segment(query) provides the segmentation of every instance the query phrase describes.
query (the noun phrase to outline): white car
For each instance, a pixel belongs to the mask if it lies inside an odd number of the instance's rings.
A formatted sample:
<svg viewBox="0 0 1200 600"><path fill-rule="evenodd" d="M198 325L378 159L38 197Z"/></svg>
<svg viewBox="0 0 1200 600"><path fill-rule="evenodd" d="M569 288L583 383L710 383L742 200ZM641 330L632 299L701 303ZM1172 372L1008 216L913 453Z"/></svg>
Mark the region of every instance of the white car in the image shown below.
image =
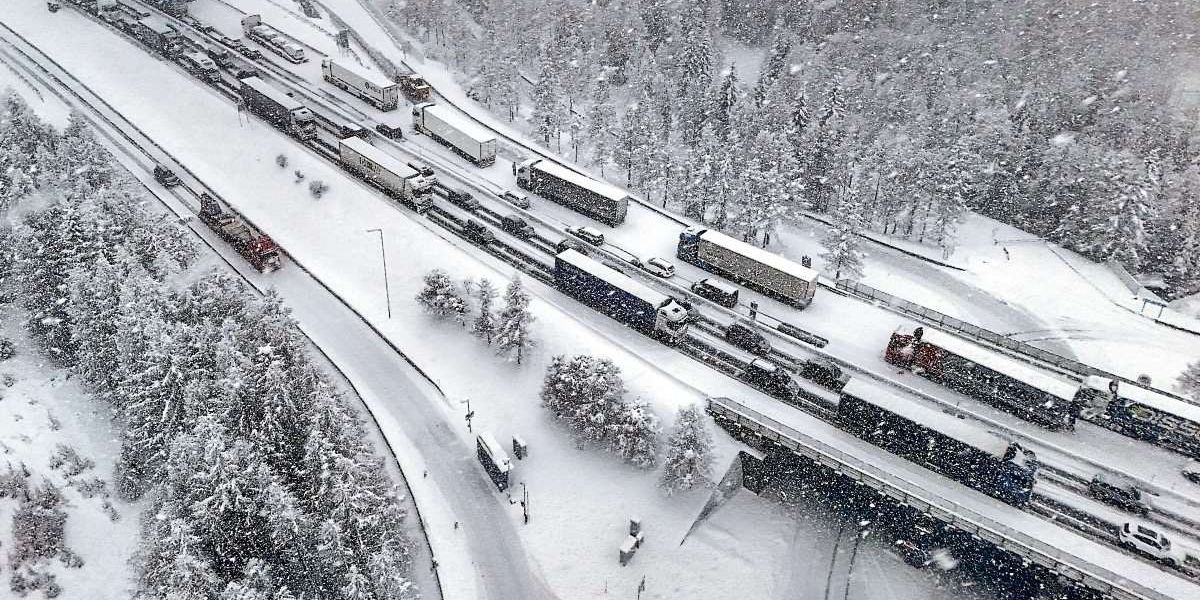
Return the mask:
<svg viewBox="0 0 1200 600"><path fill-rule="evenodd" d="M567 233L596 246L602 246L605 242L605 237L602 233L590 227L576 227L568 226L566 229Z"/></svg>
<svg viewBox="0 0 1200 600"><path fill-rule="evenodd" d="M642 267L648 272L654 275L664 278L671 278L675 273L675 266L669 262L659 257L651 257L642 262Z"/></svg>
<svg viewBox="0 0 1200 600"><path fill-rule="evenodd" d="M1179 548L1173 545L1170 539L1161 533L1155 530L1134 522L1125 522L1119 531L1118 537L1121 546L1147 555L1167 566L1173 566L1184 563L1187 555Z"/></svg>
<svg viewBox="0 0 1200 600"><path fill-rule="evenodd" d="M526 209L530 208L530 202L525 194L506 190L501 194L501 198L505 201L519 208Z"/></svg>

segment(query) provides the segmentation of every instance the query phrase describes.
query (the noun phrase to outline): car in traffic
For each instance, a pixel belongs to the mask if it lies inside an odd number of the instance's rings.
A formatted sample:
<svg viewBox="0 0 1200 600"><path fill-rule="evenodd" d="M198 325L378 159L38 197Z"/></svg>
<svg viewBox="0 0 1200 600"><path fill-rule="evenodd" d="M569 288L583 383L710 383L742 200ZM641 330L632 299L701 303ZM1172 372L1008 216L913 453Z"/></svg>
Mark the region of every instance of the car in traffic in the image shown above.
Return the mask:
<svg viewBox="0 0 1200 600"><path fill-rule="evenodd" d="M521 239L529 239L536 235L536 231L523 218L516 214L509 214L501 217L501 228Z"/></svg>
<svg viewBox="0 0 1200 600"><path fill-rule="evenodd" d="M472 212L477 211L480 207L479 201L475 199L470 192L448 188L447 191L447 199L452 203L464 209Z"/></svg>
<svg viewBox="0 0 1200 600"><path fill-rule="evenodd" d="M1135 522L1125 522L1119 530L1118 535L1119 544L1123 547L1148 556L1165 565L1171 567L1184 563L1186 559L1186 555L1181 549L1174 545L1168 537L1156 530Z"/></svg>
<svg viewBox="0 0 1200 600"><path fill-rule="evenodd" d="M1150 511L1150 506L1145 500L1141 491L1131 482L1103 474L1097 474L1089 481L1088 488L1089 494L1094 498L1103 502L1143 516L1147 515Z"/></svg>
<svg viewBox="0 0 1200 600"><path fill-rule="evenodd" d="M468 238L482 245L490 244L496 241L496 234L483 224L473 219L468 219L464 226L464 232Z"/></svg>
<svg viewBox="0 0 1200 600"><path fill-rule="evenodd" d="M247 45L244 41L238 40L239 45L235 48L237 52L253 60L261 60L263 56L261 52L256 48Z"/></svg>
<svg viewBox="0 0 1200 600"><path fill-rule="evenodd" d="M799 374L803 377L833 391L841 391L850 380L850 376L843 371L840 366L825 358L806 359L801 363Z"/></svg>
<svg viewBox="0 0 1200 600"><path fill-rule="evenodd" d="M569 249L574 250L586 256L590 253L586 246L577 240L569 238L564 238L555 245L555 249L558 254Z"/></svg>
<svg viewBox="0 0 1200 600"><path fill-rule="evenodd" d="M739 297L739 290L733 286L712 278L706 278L695 282L691 286L691 290L698 295L728 308L733 308L737 306Z"/></svg>
<svg viewBox="0 0 1200 600"><path fill-rule="evenodd" d="M154 178L161 184L166 187L173 187L179 185L181 183L177 175L170 169L159 164L155 164L153 171Z"/></svg>
<svg viewBox="0 0 1200 600"><path fill-rule="evenodd" d="M1184 478L1185 478L1193 483L1200 484L1200 462L1192 460L1180 471Z"/></svg>
<svg viewBox="0 0 1200 600"><path fill-rule="evenodd" d="M675 266L671 263L659 257L651 257L642 262L642 268L648 272L659 277L669 278L675 275Z"/></svg>
<svg viewBox="0 0 1200 600"><path fill-rule="evenodd" d="M529 209L531 205L527 195L521 193L508 190L504 190L500 196L502 200L516 207L524 209Z"/></svg>
<svg viewBox="0 0 1200 600"><path fill-rule="evenodd" d="M567 233L583 240L588 243L599 247L605 243L605 239L604 234L590 227L584 226L577 227L573 226L569 226L565 228Z"/></svg>
<svg viewBox="0 0 1200 600"><path fill-rule="evenodd" d="M407 165L416 171L421 175L427 177L434 177L434 170L426 163L414 159L407 161Z"/></svg>
<svg viewBox="0 0 1200 600"><path fill-rule="evenodd" d="M751 324L740 322L734 322L727 327L724 336L727 341L739 348L761 356L766 356L770 353L771 345L769 340Z"/></svg>

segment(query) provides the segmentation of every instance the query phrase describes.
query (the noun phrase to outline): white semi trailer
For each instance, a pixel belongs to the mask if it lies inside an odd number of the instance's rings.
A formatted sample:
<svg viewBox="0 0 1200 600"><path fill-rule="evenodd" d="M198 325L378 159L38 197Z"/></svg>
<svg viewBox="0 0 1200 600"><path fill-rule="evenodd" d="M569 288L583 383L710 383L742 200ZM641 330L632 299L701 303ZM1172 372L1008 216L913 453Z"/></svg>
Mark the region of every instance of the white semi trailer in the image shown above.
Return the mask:
<svg viewBox="0 0 1200 600"><path fill-rule="evenodd" d="M492 165L495 161L497 142L493 133L453 109L431 103L423 103L415 106L412 110L414 127L417 132L425 134L454 150L480 167Z"/></svg>
<svg viewBox="0 0 1200 600"><path fill-rule="evenodd" d="M391 111L397 107L401 91L399 84L388 80L384 75L366 72L351 65L344 65L327 58L322 60L322 75L326 81L364 100L381 111Z"/></svg>
<svg viewBox="0 0 1200 600"><path fill-rule="evenodd" d="M392 196L397 198L418 212L423 212L432 206L432 180L422 175L396 157L376 148L361 138L351 137L339 141L339 159L345 167L360 175Z"/></svg>

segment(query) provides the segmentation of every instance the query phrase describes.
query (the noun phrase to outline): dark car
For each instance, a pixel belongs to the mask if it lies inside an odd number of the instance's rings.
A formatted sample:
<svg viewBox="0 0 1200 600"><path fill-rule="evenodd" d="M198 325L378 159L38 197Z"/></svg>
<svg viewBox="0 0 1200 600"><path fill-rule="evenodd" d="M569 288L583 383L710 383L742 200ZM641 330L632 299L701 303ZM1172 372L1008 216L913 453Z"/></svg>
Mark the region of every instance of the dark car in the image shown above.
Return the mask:
<svg viewBox="0 0 1200 600"><path fill-rule="evenodd" d="M515 214L503 215L501 221L501 228L522 239L531 239L537 232L522 218Z"/></svg>
<svg viewBox="0 0 1200 600"><path fill-rule="evenodd" d="M788 402L795 401L799 393L799 386L786 370L775 363L762 358L756 358L749 363L743 374L744 380L772 396Z"/></svg>
<svg viewBox="0 0 1200 600"><path fill-rule="evenodd" d="M459 206L464 209L472 212L476 211L480 208L480 204L478 200L474 199L470 192L451 189L447 189L447 199L452 203Z"/></svg>
<svg viewBox="0 0 1200 600"><path fill-rule="evenodd" d="M153 171L154 178L161 184L167 187L172 187L181 184L179 179L172 170L161 165L155 164Z"/></svg>
<svg viewBox="0 0 1200 600"><path fill-rule="evenodd" d="M435 173L433 169L427 164L423 162L415 160L407 160L407 165L415 170L420 174L427 177L433 177Z"/></svg>
<svg viewBox="0 0 1200 600"><path fill-rule="evenodd" d="M799 375L833 391L839 391L849 382L849 376L838 365L827 359L807 359L802 362Z"/></svg>
<svg viewBox="0 0 1200 600"><path fill-rule="evenodd" d="M251 47L242 42L240 46L236 48L239 53L253 60L262 60L262 53L256 48Z"/></svg>
<svg viewBox="0 0 1200 600"><path fill-rule="evenodd" d="M1194 460L1191 461L1182 469L1181 474L1187 479L1193 483L1200 484L1200 463Z"/></svg>
<svg viewBox="0 0 1200 600"><path fill-rule="evenodd" d="M707 278L694 282L691 286L691 290L698 295L705 298L713 301L720 305L732 308L736 307L738 303L739 291L736 287L716 280L712 278Z"/></svg>
<svg viewBox="0 0 1200 600"><path fill-rule="evenodd" d="M727 327L724 338L732 344L740 348L761 356L767 356L771 349L771 342L751 325L740 322L734 322Z"/></svg>
<svg viewBox="0 0 1200 600"><path fill-rule="evenodd" d="M560 253L569 249L574 250L586 256L590 253L583 243L570 238L564 238L555 245L556 252Z"/></svg>
<svg viewBox="0 0 1200 600"><path fill-rule="evenodd" d="M480 244L490 244L496 241L496 236L491 230L481 223L472 219L468 219L464 226L465 233L468 238Z"/></svg>
<svg viewBox="0 0 1200 600"><path fill-rule="evenodd" d="M1108 477L1103 474L1096 474L1088 484L1089 493L1096 499L1142 516L1148 515L1150 507L1144 499L1141 490L1131 483L1121 479Z"/></svg>
<svg viewBox="0 0 1200 600"><path fill-rule="evenodd" d="M389 139L396 140L402 140L404 136L403 135L402 127L394 126L382 123L378 123L375 127L378 132Z"/></svg>

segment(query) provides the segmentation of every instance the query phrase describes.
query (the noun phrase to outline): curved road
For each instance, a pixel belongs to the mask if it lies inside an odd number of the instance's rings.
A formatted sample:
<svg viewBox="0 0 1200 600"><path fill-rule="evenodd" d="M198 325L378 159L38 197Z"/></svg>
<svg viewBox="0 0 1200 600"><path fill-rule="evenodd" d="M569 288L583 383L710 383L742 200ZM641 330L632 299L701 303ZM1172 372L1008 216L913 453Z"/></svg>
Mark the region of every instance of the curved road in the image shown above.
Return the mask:
<svg viewBox="0 0 1200 600"><path fill-rule="evenodd" d="M450 429L460 425L444 407L450 406L445 396L394 348L345 304L306 271L293 263L267 277L258 273L219 240L214 241L222 255L259 288L274 288L291 308L304 333L341 369L377 420L388 444L402 453L407 447L415 450L428 477L408 478L419 500L435 522L446 520L433 518L448 515L473 534L456 537L465 540L466 556L437 557L446 591L475 589L475 597L502 600L551 600L555 597L530 563L510 517L510 507L499 496L477 462L474 450ZM6 41L30 53L39 64L60 80L52 85L61 93L67 81L80 97L62 96L86 116L107 140L117 156L139 177L146 177L140 148L144 148L158 161L173 168L198 190L204 189L203 184L183 175L187 172L119 114L106 106L68 73L55 65L40 52L5 34ZM138 147L112 133L106 119L135 141ZM173 197L160 198L174 210L189 210ZM471 572L446 572L450 565L462 566ZM396 457L403 464L414 457ZM427 506L430 499L445 505ZM473 584L462 585L463 579L474 579ZM203 237L207 230L196 228ZM433 542L435 553L441 544Z"/></svg>

